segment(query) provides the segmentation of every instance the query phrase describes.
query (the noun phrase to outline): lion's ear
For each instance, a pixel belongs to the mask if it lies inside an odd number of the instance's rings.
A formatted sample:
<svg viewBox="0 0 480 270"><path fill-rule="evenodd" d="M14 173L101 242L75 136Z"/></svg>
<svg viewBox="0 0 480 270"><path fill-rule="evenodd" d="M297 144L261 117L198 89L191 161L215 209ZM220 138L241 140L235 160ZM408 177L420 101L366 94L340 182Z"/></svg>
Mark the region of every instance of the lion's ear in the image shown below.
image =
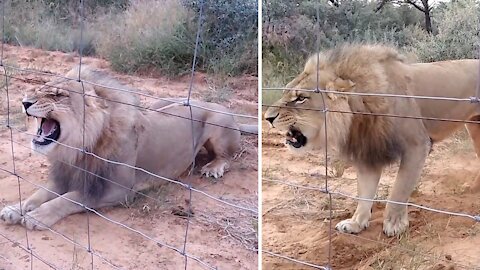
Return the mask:
<svg viewBox="0 0 480 270"><path fill-rule="evenodd" d="M355 83L353 81L349 80L345 80L341 78L336 78L334 82L336 90L341 91L347 91L354 87L355 85Z"/></svg>
<svg viewBox="0 0 480 270"><path fill-rule="evenodd" d="M331 81L327 82L325 88L330 91L336 91L343 92L348 91L355 86L355 83L350 80L344 80L340 78L337 78L333 81ZM339 97L336 95L332 93L327 93L327 95L330 99L335 100Z"/></svg>

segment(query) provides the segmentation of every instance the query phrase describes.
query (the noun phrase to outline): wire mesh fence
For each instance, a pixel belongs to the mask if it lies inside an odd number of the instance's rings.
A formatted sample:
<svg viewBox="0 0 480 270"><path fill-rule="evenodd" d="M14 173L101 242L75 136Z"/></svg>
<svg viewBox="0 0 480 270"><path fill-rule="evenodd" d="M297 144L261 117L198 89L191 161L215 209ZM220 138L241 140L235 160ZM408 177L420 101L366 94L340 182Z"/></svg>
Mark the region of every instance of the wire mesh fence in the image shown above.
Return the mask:
<svg viewBox="0 0 480 270"><path fill-rule="evenodd" d="M18 208L10 206L2 202L4 209L9 209L9 215L18 215L25 228L24 239L13 239L7 234L0 234L4 239L12 244L12 248L20 248L28 257L29 269L64 269L58 263L42 256L36 246L37 242L32 240L32 232L28 229L41 228L61 238L76 249L84 250L90 258L89 269L128 269L125 265L106 256L104 251L97 249L93 238L98 232L98 226L92 227L91 219L99 219L124 231L130 232L155 245L161 253L167 250L183 258L183 266L177 265L174 269L220 269L215 262L215 258L201 258L188 248L193 244L189 238L193 216L193 208L202 209L199 198L203 198L202 205L207 200L230 214L234 214L253 222L257 219L258 212L255 204L224 198L173 178L163 176L131 164L103 157L87 147L86 136L88 121L93 121L87 117L88 97L147 111L152 111L175 118L181 121L189 121L191 128L190 142L191 160L190 174L195 166L197 143L194 124L200 123L206 126L212 126L241 132L238 128L207 121L203 118L194 116L194 110L202 110L221 115L256 120L256 116L239 114L203 106L191 101L195 80L197 55L200 47L205 5L210 4L200 0L194 52L188 89L188 95L184 98L163 98L131 89L110 86L87 80L82 77L83 65L83 49L79 47L78 77L70 77L48 72L18 67L5 62L5 1L2 1L2 39L0 65L3 72L6 108L6 118L4 127L8 133L8 137L2 140L10 142L12 168L1 167L2 172L15 178L18 189ZM50 138L44 138L62 148L80 153L84 156L109 164L146 174L159 183L168 183L180 187L184 191L186 206L179 214L171 213L170 215L184 220L184 228L180 236L181 244L175 243L170 239L160 239L150 230L146 232L128 224L123 220L111 216L89 206L85 200L89 195L87 180L93 177L99 181L106 181L126 191L162 204L166 201L120 183L110 175L105 175L88 169L87 158L83 158L83 164L60 159L55 162L77 170L82 177L83 187L81 199L61 193L48 186L39 183L37 177L18 170L16 154L21 147L45 156L46 154L22 142L17 136L33 138L38 135L27 131L12 121L12 92L17 91L10 89L13 80L26 83L42 88L59 89L82 96L82 147L69 145ZM71 204L82 208L84 213L86 234L79 239L44 223L32 216L28 215L28 209L24 209L24 187L27 184L44 191L52 197L67 201ZM170 113L166 110L152 109L134 102L130 103L93 95L85 89L89 87L98 87L121 93L166 101L172 106L183 106L189 109L189 117ZM232 234L232 224L226 224L225 232L254 254L256 250L256 232L253 225L248 231L249 239L244 239L240 236ZM79 3L80 19L80 43L81 45L85 26L84 0ZM51 83L23 78L23 74L35 74L52 78ZM81 87L74 89L62 86L66 82L77 82ZM8 262L8 258L0 254L2 259ZM246 134L257 135L246 130Z"/></svg>
<svg viewBox="0 0 480 270"><path fill-rule="evenodd" d="M353 195L350 189L353 183L338 184L339 179L335 179L335 184L331 184L331 156L329 152L328 130L340 128L328 124L327 117L334 114L347 115L356 115L373 119L377 117L411 119L426 121L480 125L478 119L460 119L422 116L415 113L401 114L355 111L335 108L327 105L328 94L343 97L367 97L382 98L389 101L406 99L417 101L438 101L464 103L466 107L480 103L480 74L477 80L476 88L472 87L470 96L436 96L388 93L358 89L350 90L322 89L319 81L326 63L320 64L319 36L317 37L316 52L310 59L316 58L316 66L300 75L306 81L310 79L316 87L305 89L297 86L275 87L268 85L261 89L262 94L268 94L276 91L283 92L283 96L287 97L288 93L309 94L303 99L309 99L313 96L319 96L321 105L308 107L303 104L303 100L286 100L282 105L262 103L262 109L266 110L272 108L285 111L287 116L278 122L294 119L292 126L298 122L305 126L321 125L317 128L322 137L323 152L319 153L317 148L310 156L305 151L301 154L309 162L315 160L320 169L309 174L305 164L295 164L299 161L298 154L288 157L286 162L278 158L285 151L275 151L277 146L285 144L278 141L279 136L285 140L285 134L273 132L275 128L274 121L266 119L272 124L272 132L264 132L262 140L263 150L262 166L263 202L263 264L265 269L357 269L358 265L353 263L358 255L359 261L364 262L362 269L412 269L423 269L423 263L405 267L400 261L410 257L411 262L416 257L421 257L428 265L427 269L441 269L431 263L442 262L454 269L478 269L478 267L462 260L476 261L465 254L454 262L451 257L437 254L431 249L424 252L415 242L407 246L398 243L409 241L408 236L399 236L395 239L389 240L377 235L364 236L333 229L334 219L351 217L350 213L339 213L339 204L347 199L360 202L407 206L431 213L470 220L474 227L480 220L479 211L462 211L458 208L440 209L433 203L429 205L381 198L378 194L373 198L369 198ZM394 267L383 262L374 255L370 258L369 249L378 254L385 249L392 258ZM305 123L304 112L316 112L316 120L321 124ZM367 248L363 251L354 244L349 244L354 242L375 244L378 248ZM320 33L319 5L317 4L315 32ZM274 199L264 193L269 189L273 189L272 194L283 194L281 198ZM395 250L407 257L395 257L389 250ZM377 268L369 268L376 263ZM298 113L299 117L295 118L294 113ZM313 211L315 216L308 217ZM272 213L276 208L279 213ZM267 200L269 207L264 206ZM292 193L291 197L285 193Z"/></svg>

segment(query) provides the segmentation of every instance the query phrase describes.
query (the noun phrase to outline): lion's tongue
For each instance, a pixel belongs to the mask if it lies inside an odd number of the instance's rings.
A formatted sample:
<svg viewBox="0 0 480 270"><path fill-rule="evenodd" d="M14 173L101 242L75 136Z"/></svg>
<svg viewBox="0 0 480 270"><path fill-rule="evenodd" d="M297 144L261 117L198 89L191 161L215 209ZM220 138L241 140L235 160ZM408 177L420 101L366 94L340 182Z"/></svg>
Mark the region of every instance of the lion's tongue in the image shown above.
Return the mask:
<svg viewBox="0 0 480 270"><path fill-rule="evenodd" d="M42 135L47 136L53 132L56 125L55 121L49 119L45 119L42 124Z"/></svg>

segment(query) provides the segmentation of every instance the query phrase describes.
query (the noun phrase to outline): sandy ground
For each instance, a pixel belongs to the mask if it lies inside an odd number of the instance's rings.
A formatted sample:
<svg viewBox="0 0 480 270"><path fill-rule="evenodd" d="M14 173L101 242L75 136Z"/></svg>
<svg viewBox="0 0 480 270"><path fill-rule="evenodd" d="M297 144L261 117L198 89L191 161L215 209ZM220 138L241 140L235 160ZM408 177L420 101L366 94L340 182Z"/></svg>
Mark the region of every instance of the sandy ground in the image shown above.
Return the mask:
<svg viewBox="0 0 480 270"><path fill-rule="evenodd" d="M111 219L124 224L141 232L155 240L150 240L136 233L93 214L88 215L90 223L90 241L92 249L120 269L184 269L184 257L164 246L158 245L155 241L168 244L182 251L187 221L181 212L188 207L189 193L177 185L166 184L157 189L148 191L148 195L158 200L152 200L139 196L135 202L112 208L100 209L101 213ZM197 193L193 193L191 202L194 215L191 219L186 247L187 253L221 269L256 269L257 265L256 240L257 217L247 212L221 204ZM87 245L87 213L71 216L54 225L53 229L82 246L76 246L59 234L48 231L26 231L23 227L0 224L0 233L24 246L28 243L34 253L58 269L91 269L91 257L84 249ZM235 159L228 173L218 181L201 177L197 169L192 176L185 177L182 181L221 199L250 208L256 208L258 195L257 188L257 138L251 136L242 138L242 150ZM257 109L257 77L234 78L226 81L214 80L203 74L196 74L192 98L218 102L230 108L233 112L256 115ZM79 60L75 55L24 48L5 46L5 60L9 65L60 74L67 72ZM86 57L82 63L107 71L121 81L146 93L162 97L183 97L187 95L189 78L169 79L152 73L141 77L115 74L109 70L109 64L104 60ZM18 174L36 184L45 184L49 165L45 158L30 151L28 136L14 131L15 164ZM17 245L0 236L0 269L29 269L32 262L35 269L50 269L47 265L37 259L30 260L30 256ZM25 130L25 117L21 112L21 101L23 90L32 85L12 78L9 84L12 119L12 125ZM2 89L2 127L0 131L0 167L12 170L10 132L5 127L6 96ZM19 193L17 178L6 173L0 173L0 189L1 207L18 201ZM50 77L19 72L16 77L37 82L48 81ZM22 198L29 196L36 188L28 182L20 180ZM108 269L113 268L94 255L93 259L94 269ZM188 259L188 269L206 269L194 260ZM197 168L207 161L200 155ZM145 105L153 101L143 99ZM250 122L244 119L237 119L242 122Z"/></svg>
<svg viewBox="0 0 480 270"><path fill-rule="evenodd" d="M292 155L283 145L284 139L281 135L264 128L263 136L262 163L263 185L262 189L263 249L303 261L324 266L328 264L330 222L329 201L326 195L314 190L306 190L268 181L272 179L286 181L299 185L324 187L325 180L324 154L300 156ZM331 265L335 270L342 269L427 269L431 270L450 269L480 269L480 224L468 218L455 217L409 207L410 227L409 232L398 238L388 238L382 234L382 221L385 204L375 202L370 227L357 235L342 234L332 229L331 240ZM471 143L464 130L448 140L435 145L423 171L422 178L410 202L439 209L478 215L480 207L479 193L469 193L466 188L473 183L479 166ZM356 201L334 196L332 202L332 227L341 220L350 217L355 209ZM329 184L331 189L356 195L356 175L353 168L348 168L342 177L330 177ZM264 255L262 263L264 269L314 269L309 267L270 256ZM377 196L381 198L386 198L399 166L393 165L385 170Z"/></svg>

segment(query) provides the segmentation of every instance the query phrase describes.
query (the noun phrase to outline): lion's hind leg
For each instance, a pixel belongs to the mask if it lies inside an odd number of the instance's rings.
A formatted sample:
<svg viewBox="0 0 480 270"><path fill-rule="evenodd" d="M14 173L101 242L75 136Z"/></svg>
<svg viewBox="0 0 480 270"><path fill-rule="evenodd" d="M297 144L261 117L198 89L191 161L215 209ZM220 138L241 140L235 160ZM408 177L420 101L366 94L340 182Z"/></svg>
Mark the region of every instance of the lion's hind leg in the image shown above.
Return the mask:
<svg viewBox="0 0 480 270"><path fill-rule="evenodd" d="M240 145L240 132L236 130L227 128L219 127L215 127L211 126L213 127L208 127L213 131L208 139L204 145L208 152L213 158L210 162L203 166L201 170L202 175L209 177L219 178L223 176L229 165L228 164L234 153L239 149Z"/></svg>

